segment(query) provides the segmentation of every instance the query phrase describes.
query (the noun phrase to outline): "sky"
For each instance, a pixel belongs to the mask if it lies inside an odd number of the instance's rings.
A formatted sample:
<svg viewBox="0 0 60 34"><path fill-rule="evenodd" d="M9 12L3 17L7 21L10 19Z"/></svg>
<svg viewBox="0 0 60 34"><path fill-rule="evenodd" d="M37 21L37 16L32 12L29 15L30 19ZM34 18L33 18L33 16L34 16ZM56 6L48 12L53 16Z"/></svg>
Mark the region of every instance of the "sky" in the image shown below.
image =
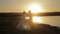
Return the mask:
<svg viewBox="0 0 60 34"><path fill-rule="evenodd" d="M35 2L42 6L43 10L47 12L50 12L48 11L53 12L53 11L56 12L56 11L60 12L60 0L0 0L0 12L7 12L11 11L14 12L16 11L19 12L17 11L21 12L25 10L26 12L27 10L27 6L31 3L35 3Z"/></svg>

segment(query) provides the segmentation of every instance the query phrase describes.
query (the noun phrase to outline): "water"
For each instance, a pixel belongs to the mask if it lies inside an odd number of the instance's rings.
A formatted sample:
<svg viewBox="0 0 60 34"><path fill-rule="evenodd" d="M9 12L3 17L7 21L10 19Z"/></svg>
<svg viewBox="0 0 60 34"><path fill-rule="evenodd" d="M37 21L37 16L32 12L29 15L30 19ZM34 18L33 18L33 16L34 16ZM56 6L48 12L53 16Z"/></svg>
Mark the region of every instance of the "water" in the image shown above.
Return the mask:
<svg viewBox="0 0 60 34"><path fill-rule="evenodd" d="M41 18L40 16L40 21L41 19L40 23L48 24L53 26L57 26L60 27L60 16L42 16Z"/></svg>

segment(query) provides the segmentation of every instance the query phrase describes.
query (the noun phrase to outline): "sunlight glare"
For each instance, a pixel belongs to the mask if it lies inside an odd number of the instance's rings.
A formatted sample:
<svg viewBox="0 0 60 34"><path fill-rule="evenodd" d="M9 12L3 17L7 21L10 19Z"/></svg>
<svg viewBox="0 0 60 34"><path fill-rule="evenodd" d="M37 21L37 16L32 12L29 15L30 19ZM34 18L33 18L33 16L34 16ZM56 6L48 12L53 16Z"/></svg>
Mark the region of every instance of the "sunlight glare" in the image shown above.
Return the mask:
<svg viewBox="0 0 60 34"><path fill-rule="evenodd" d="M33 16L32 19L34 23L36 23L40 24L42 20L43 19L39 19L41 18L37 16Z"/></svg>
<svg viewBox="0 0 60 34"><path fill-rule="evenodd" d="M29 5L28 9L31 10L32 13L37 13L42 12L42 9L40 5L35 3L36 4L33 4Z"/></svg>

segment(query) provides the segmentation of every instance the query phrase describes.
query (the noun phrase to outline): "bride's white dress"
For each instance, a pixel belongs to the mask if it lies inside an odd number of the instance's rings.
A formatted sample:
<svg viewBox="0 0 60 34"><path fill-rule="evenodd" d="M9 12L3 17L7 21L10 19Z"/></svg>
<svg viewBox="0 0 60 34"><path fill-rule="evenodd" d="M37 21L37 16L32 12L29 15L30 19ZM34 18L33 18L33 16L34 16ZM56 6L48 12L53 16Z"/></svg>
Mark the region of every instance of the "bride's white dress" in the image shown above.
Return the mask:
<svg viewBox="0 0 60 34"><path fill-rule="evenodd" d="M20 21L17 25L17 29L22 30L30 30L31 28L29 24L27 23L28 21L26 23L25 15L23 15Z"/></svg>

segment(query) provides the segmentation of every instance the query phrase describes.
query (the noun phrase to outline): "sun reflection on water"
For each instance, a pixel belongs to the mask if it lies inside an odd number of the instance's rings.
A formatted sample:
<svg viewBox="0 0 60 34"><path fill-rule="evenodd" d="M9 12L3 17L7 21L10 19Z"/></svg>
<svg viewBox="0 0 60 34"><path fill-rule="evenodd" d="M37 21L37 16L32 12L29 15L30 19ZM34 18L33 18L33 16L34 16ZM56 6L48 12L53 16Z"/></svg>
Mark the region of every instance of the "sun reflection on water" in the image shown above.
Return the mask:
<svg viewBox="0 0 60 34"><path fill-rule="evenodd" d="M38 24L42 23L42 18L37 16L33 16L32 19L32 20L34 23L38 23Z"/></svg>

